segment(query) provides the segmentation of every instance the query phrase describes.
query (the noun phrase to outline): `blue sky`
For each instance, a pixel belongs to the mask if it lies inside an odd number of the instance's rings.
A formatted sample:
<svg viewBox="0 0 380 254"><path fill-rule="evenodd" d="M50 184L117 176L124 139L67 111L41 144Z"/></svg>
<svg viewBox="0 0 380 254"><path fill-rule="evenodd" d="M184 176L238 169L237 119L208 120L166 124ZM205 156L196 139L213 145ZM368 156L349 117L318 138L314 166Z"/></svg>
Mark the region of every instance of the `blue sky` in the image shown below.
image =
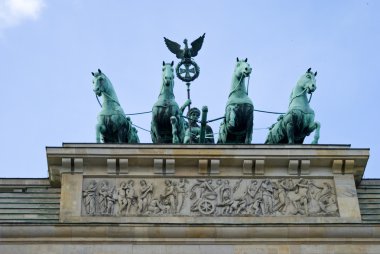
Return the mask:
<svg viewBox="0 0 380 254"><path fill-rule="evenodd" d="M191 85L191 96L194 106L201 107L206 104L209 108L209 119L223 116L236 57L247 58L253 69L250 80L249 94L253 101L256 109L286 112L290 92L301 75L310 67L318 71L317 88L310 103L322 125L320 144L350 144L355 148L371 148L371 155L364 177L371 178L380 177L380 173L375 170L380 163L380 147L378 133L380 101L379 94L380 22L380 1L323 1L169 1L25 0L0 0L0 67L2 95L0 138L2 143L0 177L47 177L45 146L59 146L64 142L94 142L96 117L100 109L92 89L92 72L100 68L112 81L125 112L131 113L151 110L160 91L162 60L179 62L166 48L163 41L164 36L179 42L186 38L191 41L205 32L206 36L204 44L196 59L201 69L200 77ZM268 130L259 130L275 123L277 116L259 113L255 113L253 143L264 143ZM182 104L186 98L186 86L176 78L175 91L177 103ZM151 114L131 117L134 124L150 130ZM150 133L139 130L140 140L145 143L151 143ZM212 124L214 132L218 132L219 122ZM310 137L304 143L312 142Z"/></svg>

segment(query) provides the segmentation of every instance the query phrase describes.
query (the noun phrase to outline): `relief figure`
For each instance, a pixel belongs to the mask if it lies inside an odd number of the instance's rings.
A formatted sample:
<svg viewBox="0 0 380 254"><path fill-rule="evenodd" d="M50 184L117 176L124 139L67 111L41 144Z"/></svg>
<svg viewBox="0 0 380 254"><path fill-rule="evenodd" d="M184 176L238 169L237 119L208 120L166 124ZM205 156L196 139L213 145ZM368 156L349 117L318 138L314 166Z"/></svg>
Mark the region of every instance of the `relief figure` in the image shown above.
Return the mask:
<svg viewBox="0 0 380 254"><path fill-rule="evenodd" d="M96 192L97 184L95 180L92 180L85 190L83 192L83 198L86 214L90 215L94 215L96 210L95 209L95 204L96 204L95 200L96 196Z"/></svg>
<svg viewBox="0 0 380 254"><path fill-rule="evenodd" d="M118 210L117 214L120 215L125 215L125 209L127 204L126 193L126 189L127 183L123 181L123 182L120 183L120 187L117 190L117 196L118 206Z"/></svg>
<svg viewBox="0 0 380 254"><path fill-rule="evenodd" d="M160 197L161 202L170 207L169 213L173 214L174 213L176 212L177 203L177 196L176 196L174 183L170 180L166 179L168 180L165 180L165 184L166 188L165 187L165 192L162 196L161 194Z"/></svg>
<svg viewBox="0 0 380 254"><path fill-rule="evenodd" d="M261 179L228 179L224 178L214 179L210 178L200 179L181 178L177 179L157 179L150 181L140 178L121 180L117 187L111 179L101 180L89 179L83 184L82 199L82 215L105 216L113 215L118 216L154 215L173 216L179 214L183 216L310 216L339 216L336 194L332 179L318 179L285 177L278 179L267 178ZM140 184L135 187L135 183ZM189 189L187 184L191 184Z"/></svg>
<svg viewBox="0 0 380 254"><path fill-rule="evenodd" d="M113 196L114 189L111 189L107 181L103 181L100 183L100 187L98 191L98 195L97 199L99 210L98 210L100 214L107 215L111 215L113 212L114 205L115 199L113 198L114 194Z"/></svg>
<svg viewBox="0 0 380 254"><path fill-rule="evenodd" d="M132 206L135 206L137 202L137 196L134 187L134 180L130 180L127 182L126 189L126 201L127 199L126 208L126 213L129 214L131 213L131 210Z"/></svg>
<svg viewBox="0 0 380 254"><path fill-rule="evenodd" d="M153 191L153 187L151 183L147 183L146 180L142 179L144 180L140 180L140 194L138 198L138 211L139 213L143 213L147 211L148 206L150 203L152 199Z"/></svg>

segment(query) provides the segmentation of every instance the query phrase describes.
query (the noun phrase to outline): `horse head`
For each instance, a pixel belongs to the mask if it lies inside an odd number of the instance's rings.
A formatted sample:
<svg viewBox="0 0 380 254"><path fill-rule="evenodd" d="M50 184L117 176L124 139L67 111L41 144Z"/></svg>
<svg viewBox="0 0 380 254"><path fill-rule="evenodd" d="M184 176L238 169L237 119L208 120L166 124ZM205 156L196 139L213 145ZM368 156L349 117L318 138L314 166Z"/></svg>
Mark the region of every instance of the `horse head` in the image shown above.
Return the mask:
<svg viewBox="0 0 380 254"><path fill-rule="evenodd" d="M317 74L317 72L313 73L311 70L311 68L309 68L304 75L303 74L297 83L297 86L301 87L304 90L308 93L310 94L314 92L316 89L316 80L315 78Z"/></svg>
<svg viewBox="0 0 380 254"><path fill-rule="evenodd" d="M235 76L240 79L242 78L249 77L252 71L252 69L247 61L249 60L247 58L243 60L239 60L239 58L237 58L237 62L234 73Z"/></svg>
<svg viewBox="0 0 380 254"><path fill-rule="evenodd" d="M173 86L174 82L174 70L173 66L174 64L173 60L171 63L165 63L163 60L162 75L162 82L163 86L164 86L168 87Z"/></svg>
<svg viewBox="0 0 380 254"><path fill-rule="evenodd" d="M94 76L92 83L93 81L94 86L93 90L97 96L101 96L103 94L101 93L107 92L107 86L108 80L106 76L102 73L100 69L98 69L98 72L92 72L93 78Z"/></svg>

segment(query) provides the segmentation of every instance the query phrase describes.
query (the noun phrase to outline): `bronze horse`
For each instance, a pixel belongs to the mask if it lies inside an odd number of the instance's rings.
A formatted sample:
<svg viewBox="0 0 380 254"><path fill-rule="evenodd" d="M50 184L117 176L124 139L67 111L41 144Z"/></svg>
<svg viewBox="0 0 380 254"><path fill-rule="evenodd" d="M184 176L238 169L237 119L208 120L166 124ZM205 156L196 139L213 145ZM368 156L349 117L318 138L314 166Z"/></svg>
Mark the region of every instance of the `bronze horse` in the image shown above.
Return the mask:
<svg viewBox="0 0 380 254"><path fill-rule="evenodd" d="M306 136L310 135L314 130L315 132L314 138L311 144L317 144L319 139L320 127L321 127L320 123L314 120L315 113L310 107L308 98L307 97L307 93L312 94L316 89L316 78L317 72L313 73L310 67L301 77L291 92L288 111L285 115L281 115L276 123L272 125L272 126L265 142L267 144L302 144Z"/></svg>
<svg viewBox="0 0 380 254"><path fill-rule="evenodd" d="M221 123L219 133L218 143L239 143L250 144L252 139L253 123L253 117L254 107L252 101L248 96L244 79L250 76L252 69L248 63L248 59L240 60L237 57L237 61L232 80L231 92L230 92L226 106L224 121Z"/></svg>
<svg viewBox="0 0 380 254"><path fill-rule="evenodd" d="M98 122L96 126L96 143L139 143L139 139L137 135L137 130L132 125L130 118L125 116L124 112L119 102L115 91L108 77L98 69L98 72L92 73L93 77L94 91L97 96L102 96L103 100L102 109L98 115Z"/></svg>
<svg viewBox="0 0 380 254"><path fill-rule="evenodd" d="M182 117L183 110L190 102L188 100L183 107L179 108L178 104L176 103L174 94L173 90L174 86L174 70L173 68L174 62L168 63L163 62L162 73L162 84L160 93L157 101L154 105L152 110L151 131L151 137L153 143L183 143L184 138L185 134L185 130L184 121Z"/></svg>

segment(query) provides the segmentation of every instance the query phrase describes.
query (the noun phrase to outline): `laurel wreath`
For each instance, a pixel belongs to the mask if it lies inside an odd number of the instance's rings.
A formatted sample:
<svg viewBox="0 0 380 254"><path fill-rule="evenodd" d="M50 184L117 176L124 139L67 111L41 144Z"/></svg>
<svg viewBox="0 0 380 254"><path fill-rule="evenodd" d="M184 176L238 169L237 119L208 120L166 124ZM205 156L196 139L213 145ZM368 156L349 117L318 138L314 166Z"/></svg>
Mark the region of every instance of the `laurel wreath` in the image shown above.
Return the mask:
<svg viewBox="0 0 380 254"><path fill-rule="evenodd" d="M190 82L194 80L199 77L200 70L199 65L198 67L197 63L190 59L183 59L182 61L177 64L176 69L176 74L179 79L185 82ZM181 66L187 64L188 64L194 67L195 71L195 73L193 76L187 77L183 77L181 76L179 71Z"/></svg>

